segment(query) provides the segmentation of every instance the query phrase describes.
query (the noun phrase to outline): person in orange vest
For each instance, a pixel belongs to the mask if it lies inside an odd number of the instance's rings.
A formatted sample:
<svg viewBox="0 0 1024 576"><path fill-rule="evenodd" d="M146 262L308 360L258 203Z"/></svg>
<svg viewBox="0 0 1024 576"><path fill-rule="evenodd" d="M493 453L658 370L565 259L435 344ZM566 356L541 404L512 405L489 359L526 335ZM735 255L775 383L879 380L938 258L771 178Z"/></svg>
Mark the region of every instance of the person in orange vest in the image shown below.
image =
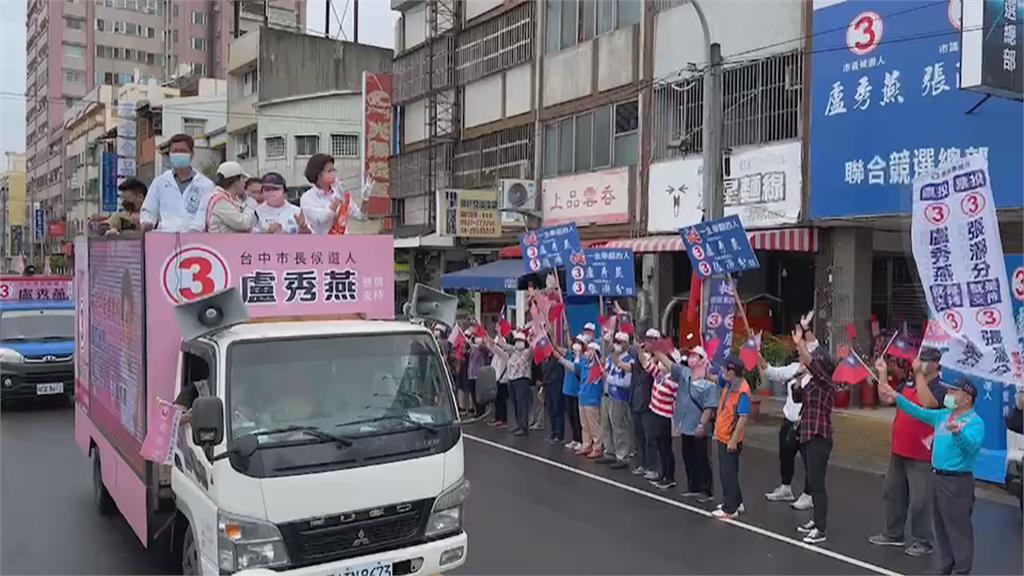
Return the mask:
<svg viewBox="0 0 1024 576"><path fill-rule="evenodd" d="M724 362L720 382L723 386L719 402L715 426L715 436L718 443L718 451L720 470L720 477L723 489L723 504L713 512L713 516L720 519L735 519L743 509L743 499L740 487L739 475L740 455L742 450L746 422L750 413L751 393L749 385L744 378L744 364L736 355L730 355Z"/></svg>
<svg viewBox="0 0 1024 576"><path fill-rule="evenodd" d="M300 205L302 214L313 234L345 234L350 220L363 220L362 206L364 200L360 197L353 197L350 192L341 190L337 187L337 173L333 156L325 154L315 154L308 160L304 175L313 186L300 197Z"/></svg>
<svg viewBox="0 0 1024 576"><path fill-rule="evenodd" d="M211 233L248 233L255 227L257 222L254 210L246 204L245 183L248 177L237 162L229 161L223 163L218 167L216 175L216 188L207 205L206 220L206 230Z"/></svg>

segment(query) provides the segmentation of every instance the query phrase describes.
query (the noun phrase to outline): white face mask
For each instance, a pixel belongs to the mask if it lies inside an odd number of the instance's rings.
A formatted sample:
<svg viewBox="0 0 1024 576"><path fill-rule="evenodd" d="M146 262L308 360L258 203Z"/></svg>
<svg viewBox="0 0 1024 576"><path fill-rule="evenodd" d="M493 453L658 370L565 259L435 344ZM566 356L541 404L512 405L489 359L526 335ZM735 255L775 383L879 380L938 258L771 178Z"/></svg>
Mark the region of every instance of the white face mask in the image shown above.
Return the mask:
<svg viewBox="0 0 1024 576"><path fill-rule="evenodd" d="M625 349L624 345L620 344L615 344L614 343L613 348L617 353L622 353Z"/></svg>
<svg viewBox="0 0 1024 576"><path fill-rule="evenodd" d="M573 344L572 348L575 353L578 354L582 352L582 345L575 343L577 344Z"/></svg>
<svg viewBox="0 0 1024 576"><path fill-rule="evenodd" d="M522 350L526 348L526 343L522 341L516 341L515 344L515 348L518 350Z"/></svg>

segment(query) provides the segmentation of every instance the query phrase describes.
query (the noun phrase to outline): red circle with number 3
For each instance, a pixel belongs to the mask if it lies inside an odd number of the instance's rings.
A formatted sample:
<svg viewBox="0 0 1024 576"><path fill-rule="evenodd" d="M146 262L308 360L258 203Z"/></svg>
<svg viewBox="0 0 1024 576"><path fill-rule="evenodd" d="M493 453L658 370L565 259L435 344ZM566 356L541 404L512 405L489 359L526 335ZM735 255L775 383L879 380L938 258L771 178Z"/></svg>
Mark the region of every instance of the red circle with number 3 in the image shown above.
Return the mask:
<svg viewBox="0 0 1024 576"><path fill-rule="evenodd" d="M976 312L976 321L984 328L995 328L1001 326L1001 312L995 308L984 308Z"/></svg>
<svg viewBox="0 0 1024 576"><path fill-rule="evenodd" d="M851 52L859 56L872 52L881 43L883 30L883 22L881 16L874 12L868 11L858 15L850 22L846 36L847 45Z"/></svg>
<svg viewBox="0 0 1024 576"><path fill-rule="evenodd" d="M947 331L951 333L960 333L963 325L963 319L961 314L954 310L950 310L942 314L946 324Z"/></svg>
<svg viewBox="0 0 1024 576"><path fill-rule="evenodd" d="M974 217L980 214L986 207L986 200L983 195L975 192L967 195L962 198L960 203L962 211L969 217Z"/></svg>
<svg viewBox="0 0 1024 576"><path fill-rule="evenodd" d="M1024 267L1017 267L1012 276L1011 287L1012 293L1015 299L1022 301L1024 301Z"/></svg>
<svg viewBox="0 0 1024 576"><path fill-rule="evenodd" d="M924 210L925 218L931 223L935 225L941 225L948 219L949 213L949 207L944 203L933 203L926 206Z"/></svg>
<svg viewBox="0 0 1024 576"><path fill-rule="evenodd" d="M230 273L224 258L216 252L203 246L186 247L171 255L165 262L163 269L163 285L165 294L172 303L191 302L208 296L220 290L226 289L230 284Z"/></svg>

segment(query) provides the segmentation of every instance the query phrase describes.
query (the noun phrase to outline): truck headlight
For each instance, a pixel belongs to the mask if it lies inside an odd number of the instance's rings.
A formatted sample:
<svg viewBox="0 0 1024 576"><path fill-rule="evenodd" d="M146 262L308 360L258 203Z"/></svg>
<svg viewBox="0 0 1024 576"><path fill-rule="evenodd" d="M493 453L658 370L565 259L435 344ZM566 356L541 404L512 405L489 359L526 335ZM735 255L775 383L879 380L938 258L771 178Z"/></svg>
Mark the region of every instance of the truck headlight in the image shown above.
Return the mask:
<svg viewBox="0 0 1024 576"><path fill-rule="evenodd" d="M468 496L470 487L469 481L463 478L444 492L435 500L426 528L425 537L430 538L460 530L462 525L463 515L463 505Z"/></svg>
<svg viewBox="0 0 1024 576"><path fill-rule="evenodd" d="M15 350L8 348L0 348L0 362L4 363L17 364L24 362L24 358L22 354Z"/></svg>
<svg viewBox="0 0 1024 576"><path fill-rule="evenodd" d="M233 572L249 568L286 566L289 561L286 548L280 533L276 526L267 522L218 510L218 563L222 571Z"/></svg>

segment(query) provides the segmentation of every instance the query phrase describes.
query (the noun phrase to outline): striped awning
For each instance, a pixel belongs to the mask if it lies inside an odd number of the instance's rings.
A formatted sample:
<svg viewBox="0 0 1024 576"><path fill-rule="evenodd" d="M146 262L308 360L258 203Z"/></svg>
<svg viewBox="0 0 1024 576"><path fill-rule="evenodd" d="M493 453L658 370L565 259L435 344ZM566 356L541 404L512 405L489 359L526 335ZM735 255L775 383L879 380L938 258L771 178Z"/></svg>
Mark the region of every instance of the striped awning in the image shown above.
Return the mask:
<svg viewBox="0 0 1024 576"><path fill-rule="evenodd" d="M747 231L752 246L755 250L805 252L817 252L819 244L818 230L814 228L793 228L789 229ZM608 248L629 248L638 253L667 252L680 252L684 251L682 240L679 235L662 235L631 239L612 240L607 243Z"/></svg>

